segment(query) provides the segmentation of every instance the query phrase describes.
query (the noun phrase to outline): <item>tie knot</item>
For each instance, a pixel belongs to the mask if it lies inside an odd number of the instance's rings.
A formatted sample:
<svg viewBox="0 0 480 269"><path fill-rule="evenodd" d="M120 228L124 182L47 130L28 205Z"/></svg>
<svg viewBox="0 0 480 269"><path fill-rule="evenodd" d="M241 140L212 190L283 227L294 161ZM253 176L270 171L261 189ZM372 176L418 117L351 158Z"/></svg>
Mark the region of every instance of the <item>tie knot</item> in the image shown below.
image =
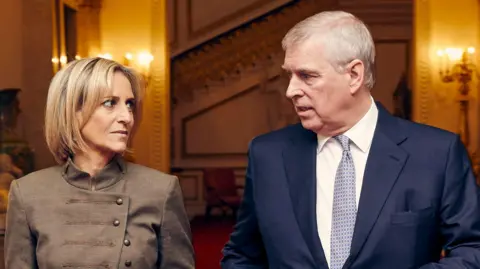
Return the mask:
<svg viewBox="0 0 480 269"><path fill-rule="evenodd" d="M350 151L350 140L347 136L343 135L339 135L334 137L341 145L344 151Z"/></svg>

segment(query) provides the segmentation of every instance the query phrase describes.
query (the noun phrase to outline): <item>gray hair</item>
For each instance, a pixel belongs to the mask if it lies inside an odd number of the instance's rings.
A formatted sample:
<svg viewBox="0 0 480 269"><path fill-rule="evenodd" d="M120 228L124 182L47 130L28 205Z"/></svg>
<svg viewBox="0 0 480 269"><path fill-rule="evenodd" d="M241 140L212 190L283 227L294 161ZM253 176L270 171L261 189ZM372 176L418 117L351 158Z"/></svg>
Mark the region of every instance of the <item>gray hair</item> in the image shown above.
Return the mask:
<svg viewBox="0 0 480 269"><path fill-rule="evenodd" d="M375 82L375 47L373 39L369 30L365 24L358 18L348 12L340 11L325 11L312 16L296 24L285 36L282 41L282 46L284 50L306 40L312 36L317 35L322 37L322 42L325 46L326 54L330 63L340 72L346 65L355 59L361 60L365 66L364 81L364 85L369 89L373 89Z"/></svg>

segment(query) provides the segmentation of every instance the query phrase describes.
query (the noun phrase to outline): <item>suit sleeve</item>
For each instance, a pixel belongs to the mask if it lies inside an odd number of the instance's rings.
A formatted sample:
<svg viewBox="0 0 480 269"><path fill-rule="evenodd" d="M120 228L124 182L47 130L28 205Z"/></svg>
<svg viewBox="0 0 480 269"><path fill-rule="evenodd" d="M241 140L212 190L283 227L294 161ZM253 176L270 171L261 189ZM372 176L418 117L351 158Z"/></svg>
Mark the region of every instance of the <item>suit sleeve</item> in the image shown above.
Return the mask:
<svg viewBox="0 0 480 269"><path fill-rule="evenodd" d="M30 230L20 191L17 180L11 182L9 194L6 221L6 230L4 247L5 263L5 269L28 269L37 268L36 256L35 252L36 246L36 241Z"/></svg>
<svg viewBox="0 0 480 269"><path fill-rule="evenodd" d="M423 269L480 269L480 202L479 191L467 152L465 148L457 136L451 144L447 161L445 174L445 178L440 215L441 221L441 229L440 231L446 254L444 258L437 263L428 264L420 268Z"/></svg>
<svg viewBox="0 0 480 269"><path fill-rule="evenodd" d="M245 182L244 196L237 217L237 221L229 240L224 247L223 251L223 257L221 261L221 269L253 269L268 268L265 250L259 229L255 210L254 187L254 165L253 142L249 145L248 164Z"/></svg>
<svg viewBox="0 0 480 269"><path fill-rule="evenodd" d="M188 217L184 206L182 194L178 179L176 177L171 182L168 194L164 205L163 216L159 241L159 254L160 260L159 269L195 269L195 257L193 248L191 231Z"/></svg>

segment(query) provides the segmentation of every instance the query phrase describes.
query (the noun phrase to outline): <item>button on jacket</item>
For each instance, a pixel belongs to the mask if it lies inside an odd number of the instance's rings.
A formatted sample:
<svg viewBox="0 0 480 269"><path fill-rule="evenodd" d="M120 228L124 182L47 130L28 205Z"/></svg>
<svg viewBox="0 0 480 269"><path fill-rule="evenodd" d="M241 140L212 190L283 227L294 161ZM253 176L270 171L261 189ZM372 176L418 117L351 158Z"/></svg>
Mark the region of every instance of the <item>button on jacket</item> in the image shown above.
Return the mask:
<svg viewBox="0 0 480 269"><path fill-rule="evenodd" d="M55 269L59 268L94 269L134 268L138 269L195 268L190 226L184 207L180 186L177 178L146 167L126 162L120 157L115 157L103 170L93 177L81 171L70 161L64 165L37 171L13 182L10 188L5 245L5 257L6 269Z"/></svg>

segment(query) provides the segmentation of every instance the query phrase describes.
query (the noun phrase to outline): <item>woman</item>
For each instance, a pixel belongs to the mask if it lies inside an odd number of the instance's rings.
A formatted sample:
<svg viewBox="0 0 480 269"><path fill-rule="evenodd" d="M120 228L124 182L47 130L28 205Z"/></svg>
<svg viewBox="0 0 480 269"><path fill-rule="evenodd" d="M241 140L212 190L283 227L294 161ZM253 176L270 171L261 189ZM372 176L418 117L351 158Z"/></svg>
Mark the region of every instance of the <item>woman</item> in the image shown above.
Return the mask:
<svg viewBox="0 0 480 269"><path fill-rule="evenodd" d="M6 269L24 269L28 268L51 269L55 268L96 269L131 268L145 269L156 268L194 268L194 256L188 219L184 207L180 187L177 178L146 167L126 162L122 158L141 110L141 89L138 76L130 70L113 61L100 58L73 61L56 74L51 83L48 94L45 121L46 144L60 165L32 173L13 182L10 187L5 244L5 255Z"/></svg>

